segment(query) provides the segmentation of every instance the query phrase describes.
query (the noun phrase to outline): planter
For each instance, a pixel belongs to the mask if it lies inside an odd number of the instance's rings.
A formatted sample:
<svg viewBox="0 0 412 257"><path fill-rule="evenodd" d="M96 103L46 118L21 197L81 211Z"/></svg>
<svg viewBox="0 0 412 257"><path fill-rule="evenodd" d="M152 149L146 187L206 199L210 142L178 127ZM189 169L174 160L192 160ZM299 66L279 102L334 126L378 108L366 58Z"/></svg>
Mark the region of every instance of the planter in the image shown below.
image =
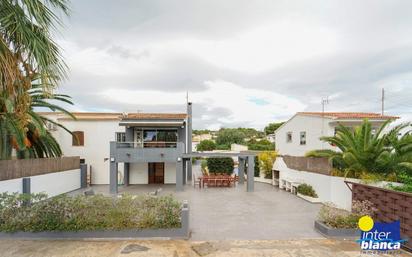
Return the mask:
<svg viewBox="0 0 412 257"><path fill-rule="evenodd" d="M348 229L332 228L326 225L320 221L316 220L314 224L314 227L316 231L317 231L326 237L331 238L343 238L341 239L348 238L359 238L361 232L357 229Z"/></svg>
<svg viewBox="0 0 412 257"><path fill-rule="evenodd" d="M272 179L268 179L261 177L254 177L254 181L257 182L265 183L273 185L273 183Z"/></svg>
<svg viewBox="0 0 412 257"><path fill-rule="evenodd" d="M313 197L305 195L298 193L297 192L297 196L309 202L314 203L321 203L322 201L318 198Z"/></svg>

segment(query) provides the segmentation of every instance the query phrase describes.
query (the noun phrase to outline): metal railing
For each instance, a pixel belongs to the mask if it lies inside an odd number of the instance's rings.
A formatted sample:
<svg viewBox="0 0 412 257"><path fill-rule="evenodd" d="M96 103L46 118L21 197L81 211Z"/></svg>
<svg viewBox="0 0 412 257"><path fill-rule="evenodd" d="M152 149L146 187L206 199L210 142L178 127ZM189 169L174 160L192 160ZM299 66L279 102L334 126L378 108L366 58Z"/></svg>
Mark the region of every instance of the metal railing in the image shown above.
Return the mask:
<svg viewBox="0 0 412 257"><path fill-rule="evenodd" d="M179 142L175 142L157 141L151 141L149 142L116 142L116 148L176 148Z"/></svg>

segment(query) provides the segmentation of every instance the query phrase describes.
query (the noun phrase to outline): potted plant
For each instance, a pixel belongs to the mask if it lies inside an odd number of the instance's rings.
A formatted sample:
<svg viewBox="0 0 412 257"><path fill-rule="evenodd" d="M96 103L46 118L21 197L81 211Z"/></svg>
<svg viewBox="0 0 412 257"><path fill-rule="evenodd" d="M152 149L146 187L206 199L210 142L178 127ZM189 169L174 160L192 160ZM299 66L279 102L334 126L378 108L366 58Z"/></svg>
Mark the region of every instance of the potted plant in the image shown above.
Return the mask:
<svg viewBox="0 0 412 257"><path fill-rule="evenodd" d="M319 203L321 202L312 186L304 183L304 184L299 185L297 188L297 196L303 199L312 203Z"/></svg>
<svg viewBox="0 0 412 257"><path fill-rule="evenodd" d="M366 215L373 216L376 211L376 209L370 201L354 201L352 205L352 211L349 211L342 209L337 208L334 204L324 204L320 210L318 216L318 218L315 222L314 226L317 231L323 235L327 237L340 238L349 238L358 237L360 232L359 233L358 224L359 218Z"/></svg>

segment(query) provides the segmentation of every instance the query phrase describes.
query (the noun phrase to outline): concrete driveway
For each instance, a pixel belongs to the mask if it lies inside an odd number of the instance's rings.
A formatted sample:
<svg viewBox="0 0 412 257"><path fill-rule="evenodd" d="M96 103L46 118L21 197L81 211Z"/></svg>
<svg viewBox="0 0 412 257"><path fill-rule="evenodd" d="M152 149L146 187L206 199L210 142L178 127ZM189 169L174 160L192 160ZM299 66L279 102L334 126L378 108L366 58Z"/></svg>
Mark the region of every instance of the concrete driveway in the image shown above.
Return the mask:
<svg viewBox="0 0 412 257"><path fill-rule="evenodd" d="M187 185L184 192L175 192L175 185L134 185L127 187L120 187L120 192L126 192L132 194L140 194L154 191L158 188L162 188L160 195L171 194L181 200L188 200L190 208L190 218L191 240L241 240L288 239L323 238L313 228L313 224L321 205L309 203L289 193L267 184L255 182L255 192L246 192L246 185L240 185L230 188L197 188ZM108 186L94 186L93 189L97 192L108 194L109 190Z"/></svg>

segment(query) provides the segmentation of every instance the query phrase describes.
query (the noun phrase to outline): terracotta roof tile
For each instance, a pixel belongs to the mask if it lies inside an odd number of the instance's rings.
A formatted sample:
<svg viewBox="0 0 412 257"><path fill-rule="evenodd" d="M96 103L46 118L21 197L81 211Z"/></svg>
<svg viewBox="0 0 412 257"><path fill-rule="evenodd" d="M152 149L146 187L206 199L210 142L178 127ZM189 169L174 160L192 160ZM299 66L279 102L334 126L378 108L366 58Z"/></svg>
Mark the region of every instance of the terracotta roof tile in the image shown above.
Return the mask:
<svg viewBox="0 0 412 257"><path fill-rule="evenodd" d="M378 113L374 113L354 112L323 112L325 113L319 112L298 112L298 114L308 115L317 116L322 116L331 118L336 119L385 119L383 120L390 119L397 119L400 118L396 116L382 115Z"/></svg>

